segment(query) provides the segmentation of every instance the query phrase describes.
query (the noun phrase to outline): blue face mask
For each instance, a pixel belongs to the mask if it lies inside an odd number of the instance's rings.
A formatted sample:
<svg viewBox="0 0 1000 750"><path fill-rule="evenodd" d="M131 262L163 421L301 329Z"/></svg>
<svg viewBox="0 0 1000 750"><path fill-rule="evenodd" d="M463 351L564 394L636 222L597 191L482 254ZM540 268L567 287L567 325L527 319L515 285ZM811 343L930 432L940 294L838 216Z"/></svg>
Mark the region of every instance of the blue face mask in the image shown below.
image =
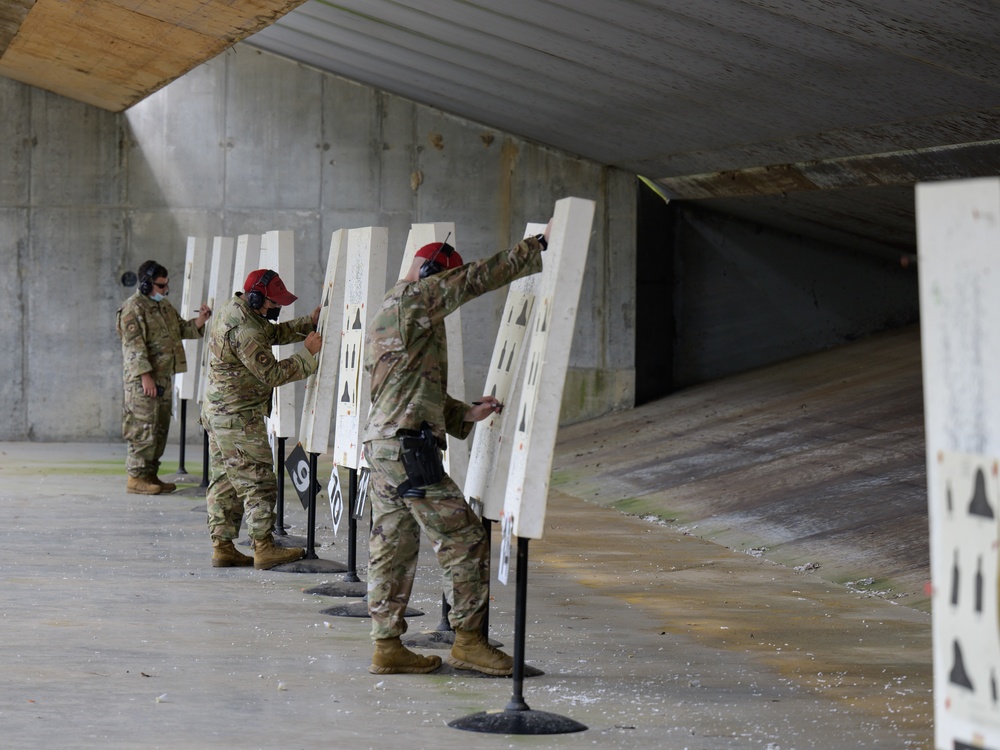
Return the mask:
<svg viewBox="0 0 1000 750"><path fill-rule="evenodd" d="M155 302L160 302L165 298L163 294L157 292L157 293L149 295L150 299Z"/></svg>

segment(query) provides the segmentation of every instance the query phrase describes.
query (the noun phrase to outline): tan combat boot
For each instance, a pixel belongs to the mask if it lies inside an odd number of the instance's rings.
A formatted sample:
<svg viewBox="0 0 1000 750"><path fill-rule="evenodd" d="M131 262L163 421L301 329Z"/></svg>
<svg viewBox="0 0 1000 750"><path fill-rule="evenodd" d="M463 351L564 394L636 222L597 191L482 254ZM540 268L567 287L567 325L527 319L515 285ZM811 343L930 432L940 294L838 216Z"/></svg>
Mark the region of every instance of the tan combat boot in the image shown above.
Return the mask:
<svg viewBox="0 0 1000 750"><path fill-rule="evenodd" d="M268 534L264 539L254 540L254 567L261 570L269 569L281 564L293 562L302 558L305 550L301 548L282 548L274 543L272 535Z"/></svg>
<svg viewBox="0 0 1000 750"><path fill-rule="evenodd" d="M212 567L237 567L250 566L254 564L254 558L238 551L231 540L213 539L213 546Z"/></svg>
<svg viewBox="0 0 1000 750"><path fill-rule="evenodd" d="M373 674L395 674L399 673L416 674L422 674L431 672L439 668L441 664L441 658L435 655L429 656L424 656L414 653L401 644L400 637L375 640L375 650L371 664L367 670Z"/></svg>
<svg viewBox="0 0 1000 750"><path fill-rule="evenodd" d="M489 644L480 631L466 631L456 630L454 642L447 660L449 664L458 669L475 670L486 674L500 676L510 676L513 672L513 658Z"/></svg>
<svg viewBox="0 0 1000 750"><path fill-rule="evenodd" d="M160 494L161 490L160 486L146 477L133 477L129 476L127 483L127 493L132 494L155 495Z"/></svg>
<svg viewBox="0 0 1000 750"><path fill-rule="evenodd" d="M159 486L161 494L170 493L174 492L178 488L175 483L164 482L155 475L151 475L150 480Z"/></svg>

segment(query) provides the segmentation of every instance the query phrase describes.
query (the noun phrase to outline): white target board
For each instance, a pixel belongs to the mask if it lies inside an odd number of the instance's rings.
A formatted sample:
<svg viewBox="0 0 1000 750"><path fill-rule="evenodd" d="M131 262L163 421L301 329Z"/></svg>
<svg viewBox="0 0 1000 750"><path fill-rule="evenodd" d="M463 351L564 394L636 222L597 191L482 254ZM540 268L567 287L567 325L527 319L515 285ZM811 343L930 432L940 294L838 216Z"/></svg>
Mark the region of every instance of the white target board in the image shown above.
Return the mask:
<svg viewBox="0 0 1000 750"><path fill-rule="evenodd" d="M307 453L325 454L328 449L339 372L341 328L348 232L341 228L333 233L330 245L317 330L322 340L322 346L317 355L318 368L305 382L304 405L299 435L299 439Z"/></svg>
<svg viewBox="0 0 1000 750"><path fill-rule="evenodd" d="M937 456L940 484L935 494L944 504L936 509L938 549L932 566L933 598L935 694L939 699L940 711L955 728L940 746L950 749L975 737L989 736L993 738L985 747L998 747L998 686L1000 682L1000 619L998 615L998 514L1000 510L998 484L999 458L981 455L940 451Z"/></svg>
<svg viewBox="0 0 1000 750"><path fill-rule="evenodd" d="M261 236L256 234L238 235L236 246L235 259L232 282L232 294L243 291L244 282L251 272L260 268Z"/></svg>
<svg viewBox="0 0 1000 750"><path fill-rule="evenodd" d="M179 312L182 319L189 320L195 317L204 299L204 283L208 241L207 237L188 237L183 278L182 299ZM189 400L195 398L199 358L199 339L185 339L182 343L188 365L188 371L174 375L174 395L175 407L182 400ZM175 416L179 414L179 408L174 408Z"/></svg>
<svg viewBox="0 0 1000 750"><path fill-rule="evenodd" d="M448 347L448 392L454 399L465 401L464 357L460 308L446 317L445 323ZM399 276L401 279L408 272L417 250L427 244L446 241L461 254L456 239L454 222L436 222L430 223L413 224L408 237ZM460 487L464 484L467 473L469 460L469 448L467 442L447 434L447 448L444 459L446 471L449 475Z"/></svg>
<svg viewBox="0 0 1000 750"><path fill-rule="evenodd" d="M544 266L538 288L535 315L518 412L514 417L511 460L502 520L513 536L539 540L543 533L552 458L558 427L560 407L575 325L579 296L588 253L595 203L589 199L565 198L556 202L548 247L543 259Z"/></svg>
<svg viewBox="0 0 1000 750"><path fill-rule="evenodd" d="M294 261L294 232L289 230L274 230L264 234L261 240L260 267L276 271L289 291L295 294ZM295 407L295 383L287 383L274 389L272 410L269 422L269 432L273 437L282 438L294 437L296 431L297 415ZM287 344L272 347L274 355L278 360L289 358L295 352L296 344ZM295 317L295 304L282 306L279 322L287 322Z"/></svg>
<svg viewBox="0 0 1000 750"><path fill-rule="evenodd" d="M360 469L361 449L360 432L370 408L370 377L364 370L364 344L369 312L380 306L385 294L385 281L388 240L387 228L368 227L348 230L340 346L339 373L335 394L336 422L333 456L335 464L350 469Z"/></svg>
<svg viewBox="0 0 1000 750"><path fill-rule="evenodd" d="M509 464L513 418L518 412L518 406L514 402L515 386L523 372L523 354L530 341L529 333L535 309L536 289L541 274L533 274L514 280L509 289L485 384L485 393L498 399L505 406L500 414L494 414L476 424L464 493L470 504L481 516L494 521L499 520L503 510L507 475L497 476L497 465ZM540 234L545 230L545 224L528 223L524 237Z"/></svg>
<svg viewBox="0 0 1000 750"><path fill-rule="evenodd" d="M207 294L205 304L215 312L219 303L224 303L229 299L232 285L234 242L232 237L215 236L213 240ZM203 402L207 387L209 360L209 346L202 346L201 375L198 382L197 395L198 404ZM206 324L206 333L208 332L209 320Z"/></svg>
<svg viewBox="0 0 1000 750"><path fill-rule="evenodd" d="M1000 748L1000 616L998 612L998 519L1000 515L1000 323L1000 295L996 294L1000 271L1000 178L919 184L916 191L920 301L931 564L935 719L936 748Z"/></svg>

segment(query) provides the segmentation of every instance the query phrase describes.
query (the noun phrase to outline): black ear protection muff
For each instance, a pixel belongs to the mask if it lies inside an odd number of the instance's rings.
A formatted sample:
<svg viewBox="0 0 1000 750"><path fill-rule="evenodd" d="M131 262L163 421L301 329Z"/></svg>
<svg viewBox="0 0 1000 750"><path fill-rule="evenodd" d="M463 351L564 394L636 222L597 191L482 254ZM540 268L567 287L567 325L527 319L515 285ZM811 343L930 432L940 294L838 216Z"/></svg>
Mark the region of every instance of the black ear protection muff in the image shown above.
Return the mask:
<svg viewBox="0 0 1000 750"><path fill-rule="evenodd" d="M266 298L266 289L268 285L278 274L272 270L267 270L251 288L251 289L246 295L246 301L249 307L254 310L259 310L263 305Z"/></svg>
<svg viewBox="0 0 1000 750"><path fill-rule="evenodd" d="M147 296L152 292L153 284L153 275L157 267L156 265L151 265L140 279L138 287L140 293Z"/></svg>
<svg viewBox="0 0 1000 750"><path fill-rule="evenodd" d="M440 253L444 253L445 257L449 258L456 249L446 242L450 237L450 231L445 239L431 257L422 264L419 271L419 278L424 279L436 274L443 272L445 268L441 263L437 262L437 258Z"/></svg>

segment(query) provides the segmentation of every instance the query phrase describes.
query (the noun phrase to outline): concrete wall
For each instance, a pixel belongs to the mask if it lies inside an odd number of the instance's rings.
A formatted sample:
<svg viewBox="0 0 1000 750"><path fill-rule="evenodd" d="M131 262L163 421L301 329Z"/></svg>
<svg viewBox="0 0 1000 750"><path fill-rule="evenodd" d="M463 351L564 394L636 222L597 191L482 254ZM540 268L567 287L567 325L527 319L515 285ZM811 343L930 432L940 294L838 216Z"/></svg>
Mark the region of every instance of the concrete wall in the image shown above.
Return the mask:
<svg viewBox="0 0 1000 750"><path fill-rule="evenodd" d="M120 346L114 330L114 311L132 289L121 286L121 276L148 258L156 258L180 279L187 235L236 235L276 229L294 229L296 244L296 289L303 312L318 303L330 235L340 227L387 225L391 236L387 283L396 277L408 228L412 222L455 221L459 249L467 259L483 257L519 239L526 221L545 221L556 199L570 195L595 199L598 205L562 415L567 422L631 406L633 397L635 218L633 177L240 45L178 80L124 114L116 115L0 78L0 158L0 315L3 319L0 368L0 439L72 440L120 437L121 374ZM463 308L467 387L472 394L482 386L505 296L496 292ZM191 418L188 439L201 439ZM172 301L179 306L181 286L176 285Z"/></svg>
<svg viewBox="0 0 1000 750"><path fill-rule="evenodd" d="M694 204L672 204L673 219L673 382L677 389L849 342L871 334L917 322L920 317L916 267L902 268L899 262L806 239L701 208ZM650 345L644 335L638 346Z"/></svg>

